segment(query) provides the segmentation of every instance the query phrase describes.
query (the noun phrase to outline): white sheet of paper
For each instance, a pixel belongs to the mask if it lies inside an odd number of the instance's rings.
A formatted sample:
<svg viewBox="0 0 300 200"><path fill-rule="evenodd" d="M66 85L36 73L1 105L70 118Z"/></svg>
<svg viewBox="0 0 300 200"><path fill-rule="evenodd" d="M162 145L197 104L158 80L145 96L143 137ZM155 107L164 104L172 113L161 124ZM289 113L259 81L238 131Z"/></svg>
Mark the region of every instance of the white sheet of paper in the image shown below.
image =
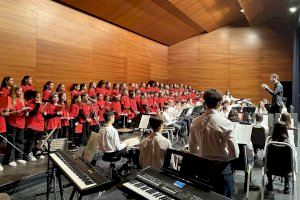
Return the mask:
<svg viewBox="0 0 300 200"><path fill-rule="evenodd" d="M246 125L237 123L235 129L234 134L234 138L237 143L242 144L249 144L251 140L252 129L252 125Z"/></svg>
<svg viewBox="0 0 300 200"><path fill-rule="evenodd" d="M149 123L150 115L142 115L139 126L139 129L147 129Z"/></svg>
<svg viewBox="0 0 300 200"><path fill-rule="evenodd" d="M194 108L192 107L193 108L189 108L188 113L187 111L186 116L191 116L192 112Z"/></svg>
<svg viewBox="0 0 300 200"><path fill-rule="evenodd" d="M294 144L294 130L288 130L288 134L290 142Z"/></svg>
<svg viewBox="0 0 300 200"><path fill-rule="evenodd" d="M266 113L265 115L261 115L263 116L263 120L261 124L263 127L268 127L268 116Z"/></svg>

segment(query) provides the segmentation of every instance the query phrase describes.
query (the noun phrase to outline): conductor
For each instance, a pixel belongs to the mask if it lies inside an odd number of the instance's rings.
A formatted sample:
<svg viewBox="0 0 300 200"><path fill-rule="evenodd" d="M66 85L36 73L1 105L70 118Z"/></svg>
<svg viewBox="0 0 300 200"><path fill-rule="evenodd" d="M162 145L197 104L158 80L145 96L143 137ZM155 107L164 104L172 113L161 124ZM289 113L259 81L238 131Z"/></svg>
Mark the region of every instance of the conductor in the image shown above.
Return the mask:
<svg viewBox="0 0 300 200"><path fill-rule="evenodd" d="M268 93L272 95L272 102L271 109L271 113L275 114L276 113L281 113L283 106L283 87L281 83L279 81L279 76L276 74L271 74L270 78L270 82L274 84L274 90L270 89L268 85L264 84L261 85L261 87L265 89Z"/></svg>

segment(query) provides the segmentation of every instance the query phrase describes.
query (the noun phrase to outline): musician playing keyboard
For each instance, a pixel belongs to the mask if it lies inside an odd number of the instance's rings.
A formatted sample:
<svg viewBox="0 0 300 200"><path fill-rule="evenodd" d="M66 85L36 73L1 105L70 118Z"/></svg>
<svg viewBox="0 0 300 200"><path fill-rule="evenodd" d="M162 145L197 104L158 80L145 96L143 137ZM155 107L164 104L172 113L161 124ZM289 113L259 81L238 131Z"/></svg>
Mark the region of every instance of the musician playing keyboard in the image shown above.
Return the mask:
<svg viewBox="0 0 300 200"><path fill-rule="evenodd" d="M127 157L127 155L126 144L120 141L118 132L113 126L114 121L115 123L115 114L112 112L107 112L104 114L105 124L104 122L104 127L101 128L99 132L100 136L99 147L100 152L109 153L115 152L116 154L115 153L116 156Z"/></svg>
<svg viewBox="0 0 300 200"><path fill-rule="evenodd" d="M168 148L172 148L171 142L161 134L161 132L164 126L164 123L161 117L157 115L158 116L151 116L149 122L150 125L153 130L153 132L146 138L141 142L140 147L140 151L139 162L141 167L144 168L150 166L155 169L160 171L162 166L164 162L165 154ZM173 159L170 160L173 161Z"/></svg>

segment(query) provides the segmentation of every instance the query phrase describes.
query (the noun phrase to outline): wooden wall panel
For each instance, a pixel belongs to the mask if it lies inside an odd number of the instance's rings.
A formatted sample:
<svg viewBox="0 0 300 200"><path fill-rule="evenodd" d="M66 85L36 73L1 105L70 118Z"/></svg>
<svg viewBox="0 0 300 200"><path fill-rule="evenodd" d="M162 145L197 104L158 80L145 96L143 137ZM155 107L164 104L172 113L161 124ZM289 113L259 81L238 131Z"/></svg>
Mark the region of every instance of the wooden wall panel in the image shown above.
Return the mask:
<svg viewBox="0 0 300 200"><path fill-rule="evenodd" d="M10 1L0 0L0 72L0 77L11 75L16 79L16 83L20 83L22 76L29 74L34 78L34 85L40 90L47 80L53 80L55 84L64 83L68 86L72 83L77 82L79 83L84 82L97 81L101 79L108 80L115 82L122 82L126 81L135 82L148 82L151 78L157 80L167 80L167 46L152 41L132 33L119 27L110 24L49 0L22 0Z"/></svg>
<svg viewBox="0 0 300 200"><path fill-rule="evenodd" d="M272 73L278 73L282 80L292 80L292 73L291 69L292 65L292 26L286 22L276 21L269 24L264 24L258 27L247 27L241 23L219 29L210 33L202 34L198 36L169 47L168 56L168 71L169 81L174 82L184 82L202 90L213 87L219 88L223 92L229 88L235 97L251 98L255 103L264 98L271 98L260 86L263 82L269 84L269 75Z"/></svg>

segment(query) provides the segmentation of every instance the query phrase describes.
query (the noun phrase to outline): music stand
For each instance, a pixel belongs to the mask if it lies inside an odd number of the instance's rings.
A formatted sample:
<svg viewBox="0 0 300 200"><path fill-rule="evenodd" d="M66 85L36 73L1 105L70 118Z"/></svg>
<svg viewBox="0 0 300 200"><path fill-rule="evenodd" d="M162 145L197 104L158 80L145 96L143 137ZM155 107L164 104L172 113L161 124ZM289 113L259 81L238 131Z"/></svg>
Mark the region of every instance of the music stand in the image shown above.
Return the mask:
<svg viewBox="0 0 300 200"><path fill-rule="evenodd" d="M148 128L149 125L150 115L142 115L139 125L139 127L138 127L141 131L142 129L141 139Z"/></svg>

